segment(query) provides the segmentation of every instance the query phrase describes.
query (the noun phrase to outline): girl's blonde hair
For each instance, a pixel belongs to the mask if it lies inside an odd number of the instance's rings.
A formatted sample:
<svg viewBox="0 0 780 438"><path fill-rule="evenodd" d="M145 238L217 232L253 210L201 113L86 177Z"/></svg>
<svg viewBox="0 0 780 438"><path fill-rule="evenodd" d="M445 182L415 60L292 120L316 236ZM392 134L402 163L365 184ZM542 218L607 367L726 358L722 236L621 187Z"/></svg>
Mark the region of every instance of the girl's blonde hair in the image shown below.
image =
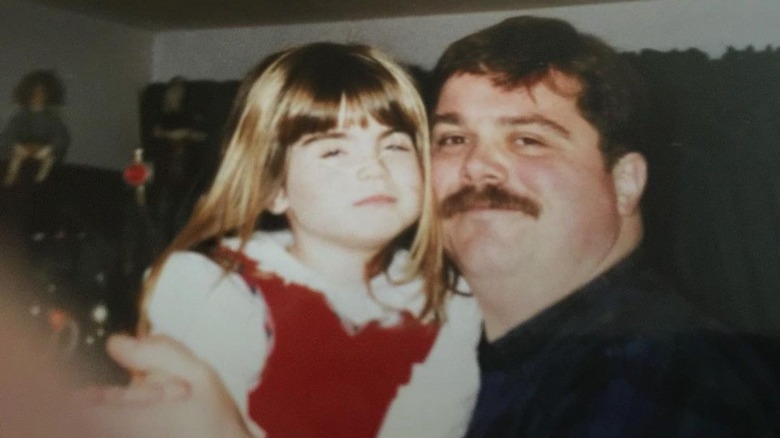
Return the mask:
<svg viewBox="0 0 780 438"><path fill-rule="evenodd" d="M433 197L430 170L430 144L425 107L412 79L400 66L378 50L367 46L329 43L314 43L280 52L270 56L249 73L241 85L228 126L232 134L225 138L222 161L210 188L196 205L189 221L152 266L141 294L139 332L147 332L146 310L150 294L165 262L172 253L205 245L215 245L225 235L238 235L241 251L257 227L261 214L268 210L285 181L289 148L303 136L344 126L343 107L348 109L347 122L365 124L369 116L382 124L409 134L414 141L423 177L424 187L421 215L415 227L389 244L366 267L366 279L386 270L394 253L405 240L410 240L410 261L407 279L421 274L425 284L426 303L420 316L439 320L443 318L442 255L439 227L433 211Z"/></svg>

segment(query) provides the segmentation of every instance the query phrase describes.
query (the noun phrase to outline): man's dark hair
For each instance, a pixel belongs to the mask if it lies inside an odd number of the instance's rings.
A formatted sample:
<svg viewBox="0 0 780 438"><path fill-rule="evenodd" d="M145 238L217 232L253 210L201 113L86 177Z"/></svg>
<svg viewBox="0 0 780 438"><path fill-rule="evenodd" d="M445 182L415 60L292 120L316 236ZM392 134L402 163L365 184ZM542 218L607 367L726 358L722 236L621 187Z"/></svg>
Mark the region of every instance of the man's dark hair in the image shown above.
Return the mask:
<svg viewBox="0 0 780 438"><path fill-rule="evenodd" d="M528 87L548 78L551 71L555 70L578 79L583 88L578 98L580 113L600 132L602 149L606 162L610 166L627 151L644 149L645 111L646 100L643 84L638 75L615 50L596 37L578 32L572 25L562 20L519 15L467 36L451 44L440 58L433 72L433 92L431 101L435 104L444 82L452 76L461 73L490 76L496 85L510 89L523 86Z"/></svg>
<svg viewBox="0 0 780 438"><path fill-rule="evenodd" d="M29 105L34 89L39 86L43 86L46 97L46 105L59 105L64 104L65 90L63 85L56 73L52 70L35 70L23 76L14 89L12 96L13 102L25 108Z"/></svg>

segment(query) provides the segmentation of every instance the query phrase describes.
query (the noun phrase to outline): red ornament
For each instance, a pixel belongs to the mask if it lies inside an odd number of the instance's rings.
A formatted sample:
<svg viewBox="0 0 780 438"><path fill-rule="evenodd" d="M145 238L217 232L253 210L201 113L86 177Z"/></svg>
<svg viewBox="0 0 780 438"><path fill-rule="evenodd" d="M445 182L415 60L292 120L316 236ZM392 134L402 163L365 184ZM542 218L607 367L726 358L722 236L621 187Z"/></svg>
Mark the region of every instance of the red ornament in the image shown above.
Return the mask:
<svg viewBox="0 0 780 438"><path fill-rule="evenodd" d="M146 183L149 178L150 174L149 169L145 164L141 163L132 163L126 167L123 172L123 178L128 184L132 186L137 187Z"/></svg>

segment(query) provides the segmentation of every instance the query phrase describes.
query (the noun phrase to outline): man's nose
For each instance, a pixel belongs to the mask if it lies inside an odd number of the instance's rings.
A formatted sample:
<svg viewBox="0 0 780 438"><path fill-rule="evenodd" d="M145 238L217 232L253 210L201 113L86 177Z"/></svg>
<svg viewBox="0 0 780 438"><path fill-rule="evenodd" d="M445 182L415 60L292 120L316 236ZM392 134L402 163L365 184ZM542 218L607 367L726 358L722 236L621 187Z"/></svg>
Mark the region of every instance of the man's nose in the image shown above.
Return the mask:
<svg viewBox="0 0 780 438"><path fill-rule="evenodd" d="M505 181L507 174L507 170L504 155L500 148L489 143L479 142L472 147L468 152L465 157L461 171L461 176L464 181L479 186L489 184L497 184Z"/></svg>

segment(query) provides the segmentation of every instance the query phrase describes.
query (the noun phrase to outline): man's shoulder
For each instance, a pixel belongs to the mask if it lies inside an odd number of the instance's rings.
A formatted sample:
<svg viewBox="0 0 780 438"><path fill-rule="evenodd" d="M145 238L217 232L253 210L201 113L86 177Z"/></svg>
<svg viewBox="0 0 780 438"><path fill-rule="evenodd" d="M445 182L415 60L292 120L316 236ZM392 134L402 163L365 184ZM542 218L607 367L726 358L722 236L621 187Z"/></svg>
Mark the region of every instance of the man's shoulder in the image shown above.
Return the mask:
<svg viewBox="0 0 780 438"><path fill-rule="evenodd" d="M666 336L611 337L600 339L570 339L566 341L580 346L572 349L565 348L532 365L536 371L523 376L511 375L503 384L507 393L514 392L517 396L511 407L505 413L507 424L514 424L512 418L524 418L523 423L514 425L529 432L527 436L555 435L563 431L574 436L610 436L609 431L621 430L620 436L640 436L651 430L650 436L686 436L683 430L712 431L711 436L771 436L779 432L780 404L777 380L751 351L731 334L704 330L700 332L670 333Z"/></svg>
<svg viewBox="0 0 780 438"><path fill-rule="evenodd" d="M780 417L780 388L776 374L739 335L696 320L666 320L668 326L663 326L666 306L650 309L646 305L654 306L654 299L630 309L644 309L652 315L643 320L638 314L616 319L606 326L550 337L529 355L514 357L515 362L506 368L507 385L518 394L511 415L520 415L539 427L531 436L544 433L546 426L559 431L561 426L598 430L614 426L630 433L619 436L639 435L645 427L660 431L655 436L674 436L687 426L697 430L720 429L734 433L714 436L741 436L735 430L750 434L742 436L765 436L754 431L770 430ZM559 416L553 423L546 418L553 411ZM744 422L731 420L745 418Z"/></svg>
<svg viewBox="0 0 780 438"><path fill-rule="evenodd" d="M664 275L651 264L643 251L639 249L599 278L574 294L586 295L593 317L603 321L605 326L611 325L613 330L621 330L623 335L648 336L663 336L674 333L708 330L728 332L729 328L696 305L684 295L676 282Z"/></svg>
<svg viewBox="0 0 780 438"><path fill-rule="evenodd" d="M590 371L585 366L573 381L601 381L601 386L588 395L586 383L580 393L584 398L583 408L594 402L603 412L595 411L596 421L631 406L631 411L624 411L624 415L647 415L647 419L655 419L654 426L672 435L687 428L706 430L711 427L714 432L720 430L741 430L749 435L735 433L731 436L765 436L755 431L778 426L776 422L780 411L780 388L775 374L741 338L733 333L707 328L695 328L688 331L655 332L651 335L620 339L604 344L597 357L585 363L602 360L605 365L601 374Z"/></svg>

